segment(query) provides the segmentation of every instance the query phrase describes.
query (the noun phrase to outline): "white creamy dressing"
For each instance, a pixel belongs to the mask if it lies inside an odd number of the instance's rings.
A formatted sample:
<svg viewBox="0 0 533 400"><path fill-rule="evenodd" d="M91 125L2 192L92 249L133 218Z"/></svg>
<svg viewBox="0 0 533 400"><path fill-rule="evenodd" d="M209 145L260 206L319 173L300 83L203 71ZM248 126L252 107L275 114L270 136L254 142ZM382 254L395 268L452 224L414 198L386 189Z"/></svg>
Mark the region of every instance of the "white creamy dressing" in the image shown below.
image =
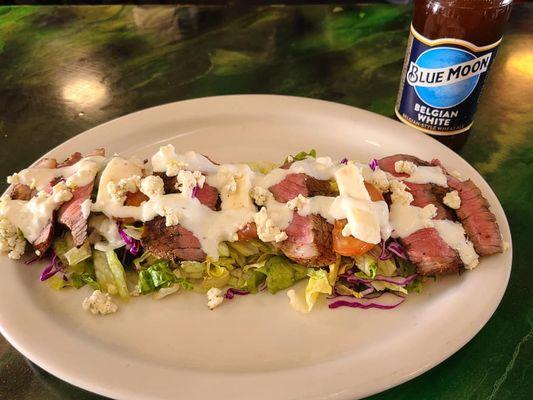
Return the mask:
<svg viewBox="0 0 533 400"><path fill-rule="evenodd" d="M0 216L6 218L15 226L21 230L25 238L30 242L34 242L52 218L55 210L63 203L73 197L64 185L56 185L52 194L47 193L43 190L54 178L66 178L68 187L72 188L84 186L92 182L99 171L104 165L105 157L99 156L89 156L82 159L71 166L56 168L29 168L21 171L12 178L12 182L25 184L37 189L38 193L28 201L10 199L8 195L2 198L0 209ZM89 205L85 203L85 213Z"/></svg>
<svg viewBox="0 0 533 400"><path fill-rule="evenodd" d="M473 269L479 264L479 256L475 251L473 244L467 239L465 231L461 223L448 220L435 220L433 223L441 238L452 248L457 251L462 261L467 269Z"/></svg>
<svg viewBox="0 0 533 400"><path fill-rule="evenodd" d="M210 161L208 158L198 153L191 151L180 154L176 154L174 146L168 145L160 147L160 150L152 157L151 161L152 167L154 172L165 172L169 161L179 161L185 164L186 169L193 171L197 170L207 174L216 173L219 166Z"/></svg>
<svg viewBox="0 0 533 400"><path fill-rule="evenodd" d="M20 183L25 184L37 190L43 190L54 178L70 178L73 184L79 187L91 183L95 176L103 166L106 158L102 156L89 156L82 159L73 165L59 168L28 168L19 172L12 177L13 183Z"/></svg>
<svg viewBox="0 0 533 400"><path fill-rule="evenodd" d="M388 209L385 202L372 202L364 185L362 173L363 167L353 164L347 166L334 164L330 157L295 161L288 169L276 168L267 174L255 173L247 164L214 164L206 156L193 152L177 154L172 144L162 147L151 159L153 171L167 173L178 164L188 171L200 171L207 176L205 182L219 191L221 198L221 211L214 211L200 203L196 198L179 193L153 196L138 207L125 206L113 201L107 192L108 182L116 182L140 174L141 170L139 165L119 157L112 159L104 170L101 176L97 200L92 206L92 211L102 212L110 218L132 218L136 220L146 222L157 216L172 216L172 223L176 222L193 233L199 239L203 252L214 258L218 258L218 244L222 241L237 241L237 231L253 221L259 210L252 200L250 193L252 189L258 187L265 191L266 195L262 206L266 208L267 218L257 219L268 222L268 230L279 232L287 228L291 221L294 211L284 203L277 202L268 188L279 183L290 174L303 173L320 180L345 179L339 186L340 197L319 196L308 198L295 211L304 216L315 214L323 216L328 222L333 223L335 219L348 219L350 229L347 233L371 243L379 243L382 237L386 239L390 236L391 228L388 222Z"/></svg>
<svg viewBox="0 0 533 400"><path fill-rule="evenodd" d="M418 184L427 184L429 183L444 187L448 187L446 175L443 172L441 167L437 166L418 166L413 173L406 178L403 178L404 181L413 183Z"/></svg>
<svg viewBox="0 0 533 400"><path fill-rule="evenodd" d="M54 201L53 197L49 196L35 196L29 201L5 199L3 204L0 210L0 214L21 230L25 238L30 242L34 242L51 219L54 211L60 204Z"/></svg>
<svg viewBox="0 0 533 400"><path fill-rule="evenodd" d="M94 247L96 250L103 251L113 250L124 246L125 244L120 235L116 221L106 217L105 215L92 215L88 221L88 226L94 229L104 240L101 240L94 243Z"/></svg>
<svg viewBox="0 0 533 400"><path fill-rule="evenodd" d="M100 177L96 200L90 209L93 211L100 212L107 203L112 202L111 196L107 189L110 182L117 183L122 179L126 179L133 176L142 176L142 169L138 162L134 160L128 160L121 157L115 156L107 164Z"/></svg>
<svg viewBox="0 0 533 400"><path fill-rule="evenodd" d="M436 207L433 205L428 205L423 208L409 205L393 203L390 208L390 223L393 229L392 234L392 238L404 238L421 229L433 227L434 223L433 218L436 213Z"/></svg>

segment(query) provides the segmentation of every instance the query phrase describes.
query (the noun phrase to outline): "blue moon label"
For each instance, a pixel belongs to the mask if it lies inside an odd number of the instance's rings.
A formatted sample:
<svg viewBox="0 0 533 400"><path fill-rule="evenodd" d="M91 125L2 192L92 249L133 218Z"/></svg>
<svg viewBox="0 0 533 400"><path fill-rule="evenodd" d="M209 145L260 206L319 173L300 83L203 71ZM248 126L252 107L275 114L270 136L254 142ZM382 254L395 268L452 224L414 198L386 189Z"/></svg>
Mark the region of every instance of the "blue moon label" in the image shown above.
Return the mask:
<svg viewBox="0 0 533 400"><path fill-rule="evenodd" d="M497 47L501 40L488 46L479 47L467 41L448 38L431 40L421 35L411 25L411 33L409 39L395 112L401 121L422 131L435 135L452 135L466 131L471 127L477 104L485 79L495 55Z"/></svg>

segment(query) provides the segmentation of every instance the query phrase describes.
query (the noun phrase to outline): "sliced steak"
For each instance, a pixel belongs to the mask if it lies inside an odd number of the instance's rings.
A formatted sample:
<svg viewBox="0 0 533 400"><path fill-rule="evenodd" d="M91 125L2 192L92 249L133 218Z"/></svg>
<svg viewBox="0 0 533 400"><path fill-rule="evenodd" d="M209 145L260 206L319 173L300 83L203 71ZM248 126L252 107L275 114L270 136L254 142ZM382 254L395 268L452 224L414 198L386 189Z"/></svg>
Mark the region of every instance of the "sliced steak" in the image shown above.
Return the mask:
<svg viewBox="0 0 533 400"><path fill-rule="evenodd" d="M321 266L328 265L336 261L336 257L333 251L332 238L332 232L333 226L326 221L325 219L318 215L301 216L295 211L292 220L285 232L289 237L278 245L279 249L290 259L300 264L316 266Z"/></svg>
<svg viewBox="0 0 533 400"><path fill-rule="evenodd" d="M29 186L25 184L19 183L16 184L14 184L11 190L10 194L10 198L14 200L21 200L28 201L34 196L35 192L36 191Z"/></svg>
<svg viewBox="0 0 533 400"><path fill-rule="evenodd" d="M203 187L198 189L196 196L201 203L215 211L220 210L220 199L218 190L214 187L206 183L204 183ZM165 194L174 193L179 193L178 189L176 188L177 178L167 176L165 173L157 172L153 174L160 177L163 181Z"/></svg>
<svg viewBox="0 0 533 400"><path fill-rule="evenodd" d="M435 193L436 188L441 188L436 185L428 184L416 184L408 182L403 182L409 189L413 197L413 201L411 205L422 208L432 203L437 209L437 214L435 219L447 219L454 220L454 216L452 211L443 205L441 196L440 200Z"/></svg>
<svg viewBox="0 0 533 400"><path fill-rule="evenodd" d="M461 200L461 204L456 213L463 226L468 237L473 244L477 253L482 256L503 252L503 243L501 234L495 216L489 209L489 205L486 199L482 195L480 190L470 179L462 182L457 179L452 177L448 177L448 183L451 188L457 191Z"/></svg>
<svg viewBox="0 0 533 400"><path fill-rule="evenodd" d="M52 218L41 232L39 236L33 243L34 250L39 253L37 254L40 256L44 255L49 248L53 240L54 234L54 224Z"/></svg>
<svg viewBox="0 0 533 400"><path fill-rule="evenodd" d="M179 225L169 227L165 226L165 218L159 216L145 223L141 239L141 242L144 249L159 257L166 259L177 259L189 261L205 261L206 255L201 248L199 240L190 231Z"/></svg>
<svg viewBox="0 0 533 400"><path fill-rule="evenodd" d="M280 182L270 187L269 190L273 194L276 201L284 203L295 198L300 194L306 197L310 197L320 195L328 196L332 195L331 186L329 180L319 180L302 173L296 173L294 174L289 174Z"/></svg>
<svg viewBox="0 0 533 400"><path fill-rule="evenodd" d="M406 177L409 175L402 173L397 173L395 169L395 163L402 160L409 161L419 166L430 166L430 163L429 163L414 156L409 155L405 154L398 154L386 157L379 160L378 162L380 169L393 175L397 177Z"/></svg>
<svg viewBox="0 0 533 400"><path fill-rule="evenodd" d="M410 261L416 265L417 271L420 275L433 275L442 274L459 271L463 264L457 252L447 245L440 236L435 228L423 228L400 240L407 252Z"/></svg>
<svg viewBox="0 0 533 400"><path fill-rule="evenodd" d="M255 223L256 222L251 222L247 224L237 232L238 238L241 241L250 240L258 237L257 231L257 227Z"/></svg>
<svg viewBox="0 0 533 400"><path fill-rule="evenodd" d="M29 168L46 168L53 169L57 168L58 163L56 159L54 158L41 158L36 164Z"/></svg>
<svg viewBox="0 0 533 400"><path fill-rule="evenodd" d="M61 168L63 167L70 166L78 162L82 159L82 155L80 152L77 152L73 153L66 159L62 162L58 164L57 163L57 168Z"/></svg>
<svg viewBox="0 0 533 400"><path fill-rule="evenodd" d="M90 199L94 184L94 182L87 185L80 187L73 191L71 200L61 205L58 211L58 216L57 220L68 227L71 231L75 245L77 246L81 246L87 237L87 218L83 216L81 206L85 200Z"/></svg>
<svg viewBox="0 0 533 400"><path fill-rule="evenodd" d="M200 202L202 204L210 208L215 211L220 209L220 198L218 190L214 187L204 182L204 185L196 191L196 196Z"/></svg>
<svg viewBox="0 0 533 400"><path fill-rule="evenodd" d="M132 206L137 207L141 205L144 202L149 200L149 197L147 196L139 190L135 191L137 192L127 192L126 195L126 199L124 203L125 206Z"/></svg>

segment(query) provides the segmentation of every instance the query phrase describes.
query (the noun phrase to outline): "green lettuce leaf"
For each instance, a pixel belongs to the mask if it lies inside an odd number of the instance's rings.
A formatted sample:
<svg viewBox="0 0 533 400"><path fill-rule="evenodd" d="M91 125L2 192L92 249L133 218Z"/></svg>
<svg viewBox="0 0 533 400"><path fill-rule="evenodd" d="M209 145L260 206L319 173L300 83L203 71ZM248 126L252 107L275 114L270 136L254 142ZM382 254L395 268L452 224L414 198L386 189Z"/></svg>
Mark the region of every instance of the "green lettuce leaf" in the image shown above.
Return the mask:
<svg viewBox="0 0 533 400"><path fill-rule="evenodd" d="M322 269L309 269L309 279L303 295L303 300L301 294L297 294L293 288L287 292L287 296L289 297L291 306L298 311L305 313L309 313L316 303L319 298L320 294L332 294L332 286L329 281L327 272Z"/></svg>
<svg viewBox="0 0 533 400"><path fill-rule="evenodd" d="M306 159L310 157L315 158L316 158L317 154L315 149L311 149L309 152L302 151L293 156L289 156L285 159L285 163L289 162L289 161L291 157L293 161L301 161Z"/></svg>
<svg viewBox="0 0 533 400"><path fill-rule="evenodd" d="M145 295L159 290L162 288L167 288L177 283L184 288L189 290L192 289L192 285L184 278L177 277L170 268L168 262L160 262L153 265L146 269L139 272L138 286L141 294Z"/></svg>
<svg viewBox="0 0 533 400"><path fill-rule="evenodd" d="M270 293L274 294L279 291L290 287L297 281L304 278L307 274L307 267L294 263L285 257L281 256L275 256L268 259L263 267L254 270L265 275L266 275L266 281L267 289Z"/></svg>

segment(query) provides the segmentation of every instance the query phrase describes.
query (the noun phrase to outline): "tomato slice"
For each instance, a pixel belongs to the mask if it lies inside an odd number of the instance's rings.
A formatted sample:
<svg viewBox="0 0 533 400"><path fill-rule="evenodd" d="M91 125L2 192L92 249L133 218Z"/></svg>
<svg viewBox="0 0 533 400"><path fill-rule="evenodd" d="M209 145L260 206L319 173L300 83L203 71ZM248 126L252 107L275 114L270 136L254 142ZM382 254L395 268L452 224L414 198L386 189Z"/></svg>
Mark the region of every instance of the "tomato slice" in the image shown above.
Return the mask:
<svg viewBox="0 0 533 400"><path fill-rule="evenodd" d="M371 250L376 245L365 242L351 236L346 237L342 235L342 231L347 222L346 218L342 220L336 220L333 229L333 250L340 255L350 257L362 255ZM364 183L372 201L382 201L384 199L380 191L373 185L365 181Z"/></svg>

